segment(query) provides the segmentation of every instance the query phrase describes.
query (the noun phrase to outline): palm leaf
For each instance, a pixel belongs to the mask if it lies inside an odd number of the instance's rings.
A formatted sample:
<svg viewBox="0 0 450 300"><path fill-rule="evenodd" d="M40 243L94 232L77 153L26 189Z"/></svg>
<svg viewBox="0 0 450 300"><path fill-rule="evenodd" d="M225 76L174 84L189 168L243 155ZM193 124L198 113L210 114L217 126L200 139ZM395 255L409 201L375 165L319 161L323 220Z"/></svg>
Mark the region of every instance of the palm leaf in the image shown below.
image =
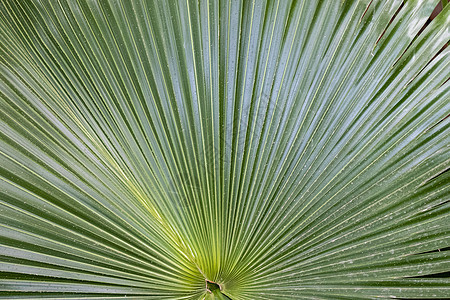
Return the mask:
<svg viewBox="0 0 450 300"><path fill-rule="evenodd" d="M7 0L0 3L0 298L149 299L307 299L450 298L449 213L449 74L450 4L431 22L427 19L440 0L432 1L255 1L131 1Z"/></svg>

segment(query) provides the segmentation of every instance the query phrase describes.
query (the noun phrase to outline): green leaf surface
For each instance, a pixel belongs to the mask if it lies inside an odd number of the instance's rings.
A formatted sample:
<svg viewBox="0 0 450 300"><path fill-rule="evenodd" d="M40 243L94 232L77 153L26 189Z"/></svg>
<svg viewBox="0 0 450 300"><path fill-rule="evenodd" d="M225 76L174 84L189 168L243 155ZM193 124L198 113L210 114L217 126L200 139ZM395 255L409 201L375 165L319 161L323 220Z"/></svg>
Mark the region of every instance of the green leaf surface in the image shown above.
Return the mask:
<svg viewBox="0 0 450 300"><path fill-rule="evenodd" d="M434 20L427 20L440 0L285 1L281 0L194 1L58 0L7 0L0 2L0 299L393 299L442 299L450 297L450 184L449 83L450 71L450 5L445 5Z"/></svg>

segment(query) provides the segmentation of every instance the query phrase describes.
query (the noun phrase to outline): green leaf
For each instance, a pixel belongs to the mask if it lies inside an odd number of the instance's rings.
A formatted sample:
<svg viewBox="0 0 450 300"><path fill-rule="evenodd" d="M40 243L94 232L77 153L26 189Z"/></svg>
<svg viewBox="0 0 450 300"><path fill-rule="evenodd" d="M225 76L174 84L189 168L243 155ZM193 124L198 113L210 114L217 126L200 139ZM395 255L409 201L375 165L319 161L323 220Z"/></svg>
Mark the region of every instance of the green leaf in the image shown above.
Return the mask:
<svg viewBox="0 0 450 300"><path fill-rule="evenodd" d="M220 1L30 0L8 0L0 2L0 299L263 299L372 299L376 298L441 299L450 296L450 221L449 76L450 4L431 22L427 20L440 0L350 1Z"/></svg>

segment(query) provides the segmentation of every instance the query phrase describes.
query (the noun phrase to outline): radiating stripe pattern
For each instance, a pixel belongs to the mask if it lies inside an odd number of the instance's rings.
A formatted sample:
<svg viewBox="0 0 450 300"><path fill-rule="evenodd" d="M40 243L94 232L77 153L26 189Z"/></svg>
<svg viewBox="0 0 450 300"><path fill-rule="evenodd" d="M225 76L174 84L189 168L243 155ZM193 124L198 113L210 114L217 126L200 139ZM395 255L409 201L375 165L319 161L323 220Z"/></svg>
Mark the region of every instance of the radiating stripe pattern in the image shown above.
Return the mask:
<svg viewBox="0 0 450 300"><path fill-rule="evenodd" d="M418 35L438 1L392 1L180 0L168 1L146 0L8 0L0 2L0 299L223 299L305 299L444 298L449 296L450 243L449 184L450 47L444 47L450 39L450 4ZM219 284L222 292L209 293L206 280Z"/></svg>

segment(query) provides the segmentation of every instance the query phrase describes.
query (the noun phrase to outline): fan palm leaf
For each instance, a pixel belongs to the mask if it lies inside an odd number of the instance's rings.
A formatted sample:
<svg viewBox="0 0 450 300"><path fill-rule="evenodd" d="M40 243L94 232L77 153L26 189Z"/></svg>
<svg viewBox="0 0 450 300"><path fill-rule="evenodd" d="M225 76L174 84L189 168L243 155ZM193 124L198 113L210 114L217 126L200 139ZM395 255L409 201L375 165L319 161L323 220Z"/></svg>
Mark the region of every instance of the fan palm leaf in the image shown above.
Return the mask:
<svg viewBox="0 0 450 300"><path fill-rule="evenodd" d="M260 299L406 299L450 297L450 247L449 125L450 101L449 76L450 4L430 22L429 17L439 1L400 0L322 1L234 1L16 0L5 0L0 5L0 299L8 299Z"/></svg>

